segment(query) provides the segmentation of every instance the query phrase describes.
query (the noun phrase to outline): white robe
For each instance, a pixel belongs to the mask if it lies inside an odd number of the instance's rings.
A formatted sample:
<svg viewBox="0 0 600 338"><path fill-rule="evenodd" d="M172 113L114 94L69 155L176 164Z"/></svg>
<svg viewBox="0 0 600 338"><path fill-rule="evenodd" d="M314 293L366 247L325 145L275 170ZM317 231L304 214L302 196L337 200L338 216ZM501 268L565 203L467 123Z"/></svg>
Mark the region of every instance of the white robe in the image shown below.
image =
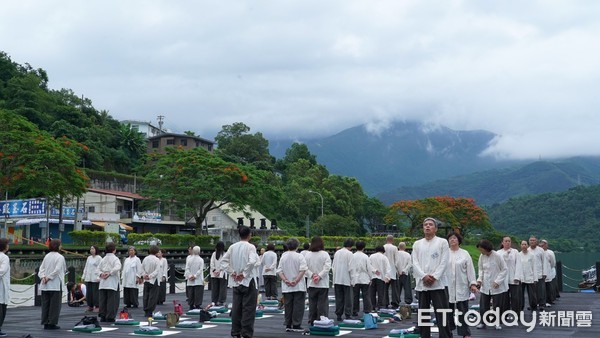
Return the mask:
<svg viewBox="0 0 600 338"><path fill-rule="evenodd" d="M373 279L379 279L381 280L390 279L391 267L388 259L384 254L379 252L375 252L369 256L370 262L373 268Z"/></svg>
<svg viewBox="0 0 600 338"><path fill-rule="evenodd" d="M202 258L198 255L192 255L186 262L184 276L187 281L187 286L195 286L204 285L204 277L203 273L204 269L204 262ZM193 280L189 279L193 276L196 278Z"/></svg>
<svg viewBox="0 0 600 338"><path fill-rule="evenodd" d="M332 262L329 255L326 251L322 250L315 252L309 251L305 257L308 269L306 272L306 276L308 279L308 287L321 288L329 288L329 273L331 269ZM314 283L312 278L313 274L318 274L321 278L318 283Z"/></svg>
<svg viewBox="0 0 600 338"><path fill-rule="evenodd" d="M276 274L277 264L277 255L274 251L270 250L271 251L267 251L263 254L262 261L262 269L261 271L262 275L273 276L277 275ZM266 270L269 269L269 271Z"/></svg>
<svg viewBox="0 0 600 338"><path fill-rule="evenodd" d="M536 277L537 279L541 279L542 277L547 275L547 273L544 269L544 258L545 256L544 251L541 247L538 246L534 249L530 247L528 251L533 254L536 258L534 261L537 267L537 273L538 273Z"/></svg>
<svg viewBox="0 0 600 338"><path fill-rule="evenodd" d="M210 277L213 278L225 278L225 271L220 269L221 262L225 252L223 252L219 258L218 260L216 257L216 252L213 252L211 256L210 265ZM219 272L217 276L214 275L215 272L219 271L217 272Z"/></svg>
<svg viewBox="0 0 600 338"><path fill-rule="evenodd" d="M398 249L395 245L388 243L383 246L385 250L385 254L383 254L387 257L390 264L390 279L396 280L397 278L397 267L396 269L397 264L396 262Z"/></svg>
<svg viewBox="0 0 600 338"><path fill-rule="evenodd" d="M352 275L352 285L361 284L370 284L371 280L375 276L374 272L374 268L371 263L371 261L367 255L362 251L356 251L353 255L351 262L353 272Z"/></svg>
<svg viewBox="0 0 600 338"><path fill-rule="evenodd" d="M449 246L447 240L434 236L430 241L425 238L419 240L414 243L412 255L413 273L416 284L415 291L423 291L444 289L447 284L445 277L446 270L449 259ZM429 274L435 278L435 282L429 286L424 285L422 278Z"/></svg>
<svg viewBox="0 0 600 338"><path fill-rule="evenodd" d="M145 257L142 262L142 272L143 270L142 276L148 275L149 279L148 280L144 279L144 281L152 284L156 284L157 280L160 284L161 271L161 267L159 258L152 254Z"/></svg>
<svg viewBox="0 0 600 338"><path fill-rule="evenodd" d="M519 252L513 248L509 248L508 250L502 249L498 250L497 252L504 260L507 266L508 271L507 278L508 284L516 285L519 284L515 282L516 277L515 276L516 272L520 267L520 260L517 259Z"/></svg>
<svg viewBox="0 0 600 338"><path fill-rule="evenodd" d="M122 274L122 284L124 288L138 288L137 279L142 276L142 271L143 273L141 261L136 255L132 257L128 257L124 260Z"/></svg>
<svg viewBox="0 0 600 338"><path fill-rule="evenodd" d="M468 300L470 295L470 286L477 284L473 262L471 256L466 250L459 248L457 251L449 250L449 264L447 269L449 300L450 303L455 303Z"/></svg>
<svg viewBox="0 0 600 338"><path fill-rule="evenodd" d="M352 284L351 277L353 273L353 267L351 263L353 256L352 252L346 248L341 248L334 254L334 258L332 263L333 275L333 283L340 285L351 286Z"/></svg>
<svg viewBox="0 0 600 338"><path fill-rule="evenodd" d="M115 291L119 290L120 273L122 265L118 257L117 257L112 253L107 253L100 263L97 271L99 275L106 272L110 274L107 279L100 278L99 289L106 289Z"/></svg>
<svg viewBox="0 0 600 338"><path fill-rule="evenodd" d="M64 278L67 270L66 263L64 257L60 253L53 251L46 254L39 269L38 276L41 279L45 277L49 279L46 284L40 284L40 290L45 291L62 291L64 283L65 285Z"/></svg>
<svg viewBox="0 0 600 338"><path fill-rule="evenodd" d="M396 267L398 275L409 275L412 267L412 260L411 256L408 252L401 250L400 249L397 253L396 263Z"/></svg>
<svg viewBox="0 0 600 338"><path fill-rule="evenodd" d="M249 286L252 279L256 277L256 265L260 262L255 246L247 241L239 241L230 246L225 254L222 258L220 270L226 271L229 275L228 287L236 287L240 285ZM235 281L232 275L234 273L239 274L243 274L244 278L241 282Z"/></svg>
<svg viewBox="0 0 600 338"><path fill-rule="evenodd" d="M551 282L556 276L556 260L555 255L553 251L549 249L548 249L546 250L545 251L546 258L548 265L548 274L545 281L547 282Z"/></svg>
<svg viewBox="0 0 600 338"><path fill-rule="evenodd" d="M10 301L10 261L8 256L4 252L0 252L0 304L4 304L8 305Z"/></svg>
<svg viewBox="0 0 600 338"><path fill-rule="evenodd" d="M86 262L82 276L84 282L99 282L99 276L97 273L97 269L102 259L102 257L98 255L93 256L91 255L87 257Z"/></svg>
<svg viewBox="0 0 600 338"><path fill-rule="evenodd" d="M293 251L288 251L283 253L279 261L279 264L276 270L276 274L283 274L286 279L290 281L294 280L300 272L306 272L308 268L305 257L301 254ZM282 293L301 292L306 292L306 284L305 279L303 276L295 286L288 286L282 279L281 286Z"/></svg>
<svg viewBox="0 0 600 338"><path fill-rule="evenodd" d="M537 277L539 273L537 264L535 264L536 256L528 250L526 253L521 251L518 256L521 264L521 269L515 273L515 278L520 280L522 283L526 283L530 284L535 282L539 279Z"/></svg>
<svg viewBox="0 0 600 338"><path fill-rule="evenodd" d="M480 255L478 265L478 277L477 281L481 283L480 293L488 295L496 295L508 291L508 283L507 279L508 271L505 261L497 252L492 250L489 256L482 254ZM500 285L496 288L493 287L493 283Z"/></svg>

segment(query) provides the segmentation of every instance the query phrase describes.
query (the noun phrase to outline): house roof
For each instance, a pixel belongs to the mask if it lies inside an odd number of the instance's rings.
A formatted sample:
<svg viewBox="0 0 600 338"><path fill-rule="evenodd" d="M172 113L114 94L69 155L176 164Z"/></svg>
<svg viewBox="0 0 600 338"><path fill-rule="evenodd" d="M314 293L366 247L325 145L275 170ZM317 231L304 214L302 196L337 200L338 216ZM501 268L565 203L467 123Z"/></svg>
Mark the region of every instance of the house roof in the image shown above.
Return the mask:
<svg viewBox="0 0 600 338"><path fill-rule="evenodd" d="M158 135L150 137L147 139L150 140L161 139L165 137L174 137L192 139L206 143L214 144L215 142L196 136L189 135L185 134L169 133L163 133Z"/></svg>
<svg viewBox="0 0 600 338"><path fill-rule="evenodd" d="M251 208L250 206L246 205L243 210L233 210L228 202L219 208L225 215L235 222L237 222L238 218L248 219L253 218L255 219L255 224L256 226L260 225L260 219L264 218L270 224L270 220L261 213Z"/></svg>
<svg viewBox="0 0 600 338"><path fill-rule="evenodd" d="M101 189L89 188L88 191L107 195L111 195L114 196L127 198L132 199L146 199L140 195L136 193L127 192L114 190Z"/></svg>

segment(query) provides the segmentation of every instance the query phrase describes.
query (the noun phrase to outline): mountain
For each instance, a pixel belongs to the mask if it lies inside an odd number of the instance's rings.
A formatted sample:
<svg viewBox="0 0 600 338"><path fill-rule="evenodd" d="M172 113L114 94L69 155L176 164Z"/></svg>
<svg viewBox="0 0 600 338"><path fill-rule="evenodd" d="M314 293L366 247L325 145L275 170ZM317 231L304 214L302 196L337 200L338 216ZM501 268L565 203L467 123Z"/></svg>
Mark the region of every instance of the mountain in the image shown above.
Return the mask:
<svg viewBox="0 0 600 338"><path fill-rule="evenodd" d="M579 186L562 192L512 198L505 203L493 205L486 210L494 227L501 232L513 235L520 239L527 240L532 235L548 239L553 250L564 251L577 251L596 252L600 251L600 245L598 241L600 234L600 184L587 187Z"/></svg>
<svg viewBox="0 0 600 338"><path fill-rule="evenodd" d="M431 196L473 197L478 205L490 205L506 201L512 197L541 194L551 192L560 192L579 185L594 185L599 183L600 173L600 157L577 157L554 162L540 161L508 168L484 171L432 182L416 186L407 186L376 195L386 205L398 200L406 200L419 199Z"/></svg>
<svg viewBox="0 0 600 338"><path fill-rule="evenodd" d="M460 175L491 169L507 167L517 163L512 161L498 161L492 158L479 156L481 152L487 148L489 143L497 134L486 131L458 131L443 127L431 128L419 122L395 122L379 133L370 132L365 124L347 129L335 135L321 139L301 140L317 158L318 162L326 166L331 173L354 177L358 179L366 193L373 195L401 186L412 186ZM293 141L275 140L270 142L270 153L280 159Z"/></svg>

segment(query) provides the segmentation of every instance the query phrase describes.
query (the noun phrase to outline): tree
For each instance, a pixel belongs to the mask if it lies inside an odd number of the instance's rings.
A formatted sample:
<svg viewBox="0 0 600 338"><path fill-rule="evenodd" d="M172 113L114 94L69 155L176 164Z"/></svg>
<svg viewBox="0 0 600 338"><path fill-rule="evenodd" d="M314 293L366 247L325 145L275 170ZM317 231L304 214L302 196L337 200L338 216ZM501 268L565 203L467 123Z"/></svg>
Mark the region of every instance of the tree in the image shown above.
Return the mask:
<svg viewBox="0 0 600 338"><path fill-rule="evenodd" d="M325 215L314 222L311 228L311 233L315 235L340 236L350 236L361 235L365 231L354 219L338 215L332 214L330 215Z"/></svg>
<svg viewBox="0 0 600 338"><path fill-rule="evenodd" d="M19 115L0 109L0 118L3 122L0 126L0 168L0 190L4 192L8 191L13 195L21 197L38 197L43 196L60 199L64 197L75 196L82 196L86 189L87 177L83 171L75 166L79 159L79 153L88 150L85 146L66 138L55 139L48 134L41 131L34 125Z"/></svg>
<svg viewBox="0 0 600 338"><path fill-rule="evenodd" d="M192 214L195 219L196 234L201 233L202 225L208 212L229 203L230 207L242 210L247 205L254 207L259 206L266 200L272 198L273 189L265 181L269 179L267 174L250 166L246 166L226 161L202 148L197 148L190 150L185 150L181 147L168 147L165 154L151 154L151 160L147 165L148 172L145 177L146 185L142 189L142 194L174 208L180 213Z"/></svg>
<svg viewBox="0 0 600 338"><path fill-rule="evenodd" d="M254 134L249 134L250 128L241 122L237 122L232 125L224 125L215 138L218 147L215 151L216 154L228 161L245 164L252 164L258 168L266 170L271 170L275 161L274 157L270 155L268 148L269 144L260 131Z"/></svg>
<svg viewBox="0 0 600 338"><path fill-rule="evenodd" d="M462 234L466 235L475 229L483 231L491 231L493 228L485 211L475 204L474 200L469 198L432 197L420 200L412 200L400 201L393 203L390 207L390 213L386 216L386 220L390 223L399 222L401 227L405 226L410 234L415 234L422 224L423 220L427 217L433 217L441 221L455 229L459 229Z"/></svg>

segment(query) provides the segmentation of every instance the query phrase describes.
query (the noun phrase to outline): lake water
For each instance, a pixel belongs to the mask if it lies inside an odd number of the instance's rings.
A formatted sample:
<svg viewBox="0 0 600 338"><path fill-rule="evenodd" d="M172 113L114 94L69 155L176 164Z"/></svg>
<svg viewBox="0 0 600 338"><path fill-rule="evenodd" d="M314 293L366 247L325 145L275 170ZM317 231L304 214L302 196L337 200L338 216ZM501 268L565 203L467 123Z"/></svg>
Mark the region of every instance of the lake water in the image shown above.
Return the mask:
<svg viewBox="0 0 600 338"><path fill-rule="evenodd" d="M594 253L575 252L571 253L556 253L556 260L562 262L563 268L563 292L578 292L578 285L582 280L582 270L587 270L598 261L600 261L600 253Z"/></svg>

